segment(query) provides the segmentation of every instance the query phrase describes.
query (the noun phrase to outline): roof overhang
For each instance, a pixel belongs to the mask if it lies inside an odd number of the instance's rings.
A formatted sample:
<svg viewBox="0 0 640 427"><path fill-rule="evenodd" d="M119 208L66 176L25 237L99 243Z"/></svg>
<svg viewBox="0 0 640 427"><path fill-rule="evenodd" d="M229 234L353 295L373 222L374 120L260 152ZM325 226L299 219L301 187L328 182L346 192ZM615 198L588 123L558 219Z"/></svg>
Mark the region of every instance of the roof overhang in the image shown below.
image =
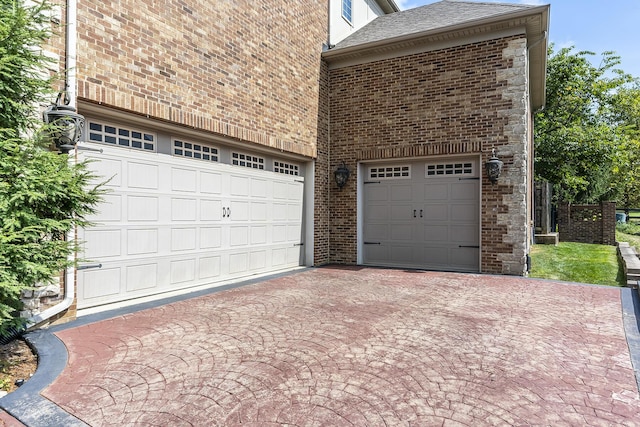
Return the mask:
<svg viewBox="0 0 640 427"><path fill-rule="evenodd" d="M334 69L435 50L520 34L526 35L529 55L529 77L532 108L536 110L543 107L545 102L547 49L548 45L549 15L549 5L524 9L517 12L475 20L435 29L358 45L327 50L322 55L330 69Z"/></svg>
<svg viewBox="0 0 640 427"><path fill-rule="evenodd" d="M388 14L400 11L399 7L397 5L394 0L376 0L376 2L386 14Z"/></svg>

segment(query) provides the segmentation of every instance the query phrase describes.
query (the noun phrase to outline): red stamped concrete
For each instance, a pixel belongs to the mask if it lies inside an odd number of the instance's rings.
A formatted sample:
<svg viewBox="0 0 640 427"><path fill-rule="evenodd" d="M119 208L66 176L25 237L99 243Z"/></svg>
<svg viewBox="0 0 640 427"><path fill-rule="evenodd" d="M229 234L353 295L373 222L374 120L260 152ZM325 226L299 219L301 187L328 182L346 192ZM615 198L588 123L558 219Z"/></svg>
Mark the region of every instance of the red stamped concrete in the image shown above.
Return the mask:
<svg viewBox="0 0 640 427"><path fill-rule="evenodd" d="M508 277L371 269L322 268L58 332L70 352L69 363L62 375L42 394L92 426L117 425L196 426L217 425L383 426L576 425L640 425L640 401L623 328L619 289Z"/></svg>

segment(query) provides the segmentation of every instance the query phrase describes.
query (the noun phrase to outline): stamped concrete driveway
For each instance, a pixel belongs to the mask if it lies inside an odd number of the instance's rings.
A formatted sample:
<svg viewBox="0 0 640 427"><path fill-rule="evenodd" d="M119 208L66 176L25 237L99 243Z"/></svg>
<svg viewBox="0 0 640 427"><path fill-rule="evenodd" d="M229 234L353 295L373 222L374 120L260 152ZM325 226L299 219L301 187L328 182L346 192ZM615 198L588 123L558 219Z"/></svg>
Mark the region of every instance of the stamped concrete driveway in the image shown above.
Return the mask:
<svg viewBox="0 0 640 427"><path fill-rule="evenodd" d="M203 426L215 425L248 426L292 425L305 426L351 426L612 425L640 425L640 401L622 321L620 289L509 277L364 268L319 268L56 332L69 350L68 366L42 394L88 425Z"/></svg>

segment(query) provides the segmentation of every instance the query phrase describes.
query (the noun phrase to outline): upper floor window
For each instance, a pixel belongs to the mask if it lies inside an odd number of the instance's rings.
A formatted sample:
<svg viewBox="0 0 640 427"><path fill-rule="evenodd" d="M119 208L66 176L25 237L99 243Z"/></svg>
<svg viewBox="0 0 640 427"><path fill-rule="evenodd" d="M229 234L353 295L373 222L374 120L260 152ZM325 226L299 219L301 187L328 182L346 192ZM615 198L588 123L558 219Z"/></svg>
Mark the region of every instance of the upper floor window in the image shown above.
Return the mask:
<svg viewBox="0 0 640 427"><path fill-rule="evenodd" d="M352 0L342 0L342 17L350 24L352 24Z"/></svg>

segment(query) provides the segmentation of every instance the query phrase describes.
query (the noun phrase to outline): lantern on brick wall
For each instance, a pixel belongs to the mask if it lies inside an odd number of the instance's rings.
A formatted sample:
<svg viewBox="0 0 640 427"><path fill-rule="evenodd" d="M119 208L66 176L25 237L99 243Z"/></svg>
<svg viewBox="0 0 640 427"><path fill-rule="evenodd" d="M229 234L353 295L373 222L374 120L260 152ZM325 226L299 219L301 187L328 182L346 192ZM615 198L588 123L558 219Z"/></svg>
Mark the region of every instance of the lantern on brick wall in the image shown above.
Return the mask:
<svg viewBox="0 0 640 427"><path fill-rule="evenodd" d="M335 180L338 187L341 189L345 186L348 180L350 173L350 171L346 166L344 162L342 162L342 164L335 170L334 175Z"/></svg>
<svg viewBox="0 0 640 427"><path fill-rule="evenodd" d="M496 155L495 148L493 148L491 157L485 164L487 176L491 183L494 184L496 183L500 175L502 170L503 164Z"/></svg>
<svg viewBox="0 0 640 427"><path fill-rule="evenodd" d="M67 154L75 147L81 136L85 122L85 117L77 113L75 108L68 105L68 102L62 102L63 92L60 92L56 100L56 103L49 106L43 113L43 120L48 126L47 133L58 150L63 154Z"/></svg>

